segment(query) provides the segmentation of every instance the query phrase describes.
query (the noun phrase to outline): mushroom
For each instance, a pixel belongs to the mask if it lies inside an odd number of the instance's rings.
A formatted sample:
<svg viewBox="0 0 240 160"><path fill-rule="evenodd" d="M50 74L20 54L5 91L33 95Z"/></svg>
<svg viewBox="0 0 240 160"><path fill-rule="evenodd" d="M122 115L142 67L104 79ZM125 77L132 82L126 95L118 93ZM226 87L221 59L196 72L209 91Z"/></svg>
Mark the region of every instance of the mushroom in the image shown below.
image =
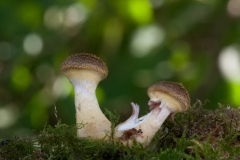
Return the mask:
<svg viewBox="0 0 240 160"><path fill-rule="evenodd" d="M132 114L129 119L124 122L120 124L115 128L114 139L120 141L125 145L133 146L133 141L143 144L144 147L148 145L167 117L169 117L173 120L175 113L185 111L189 108L190 104L190 99L189 95L187 91L180 83L166 81L162 81L157 83L150 86L147 92L150 99L148 103L150 109L149 113L142 117L138 118L139 111L139 107L137 104L131 103L133 110Z"/></svg>
<svg viewBox="0 0 240 160"><path fill-rule="evenodd" d="M101 59L94 55L85 53L81 53L79 54L74 54L68 57L62 64L60 69L63 74L67 77L74 87L75 97L76 120L77 124L83 124L82 128L78 129L78 134L77 132L78 137L89 137L93 139L99 139L110 136L111 130L111 123L102 112L99 106L98 101L96 97L95 91L98 84L101 80L106 78L108 74L108 70L106 65Z"/></svg>

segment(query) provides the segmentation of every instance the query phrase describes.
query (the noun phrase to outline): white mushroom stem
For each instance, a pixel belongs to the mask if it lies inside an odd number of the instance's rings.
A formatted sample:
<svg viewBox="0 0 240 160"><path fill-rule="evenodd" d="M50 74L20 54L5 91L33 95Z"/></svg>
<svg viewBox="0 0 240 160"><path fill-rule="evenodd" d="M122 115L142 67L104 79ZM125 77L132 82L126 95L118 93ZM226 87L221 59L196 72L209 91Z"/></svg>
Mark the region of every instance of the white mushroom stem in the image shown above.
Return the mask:
<svg viewBox="0 0 240 160"><path fill-rule="evenodd" d="M78 136L81 137L90 137L96 139L102 138L104 137L111 132L111 124L110 122L105 116L102 112L99 106L96 96L95 91L98 84L100 80L100 77L96 72L87 70L83 70L79 71L73 72L71 73L75 76L71 76L70 81L74 87L75 97L76 119L77 123L80 124L84 124L84 127L78 130Z"/></svg>
<svg viewBox="0 0 240 160"><path fill-rule="evenodd" d="M121 124L116 127L115 132L115 140L120 139L122 143L126 145L127 144L131 146L133 141L134 140L135 140L140 143L141 143L145 146L147 146L150 142L153 137L160 128L163 123L166 119L171 113L167 105L168 104L163 101L157 105L154 103L155 106L153 107L150 106L151 110L150 113L149 113L142 117L138 118L139 111L139 107L137 104L131 103L133 110L131 117L127 120Z"/></svg>
<svg viewBox="0 0 240 160"><path fill-rule="evenodd" d="M167 105L167 103L165 103L162 101L159 106L156 106L160 108L160 111L159 112L156 116L155 120L156 122L159 126L160 129L161 126L171 113ZM153 109L156 108L155 106Z"/></svg>

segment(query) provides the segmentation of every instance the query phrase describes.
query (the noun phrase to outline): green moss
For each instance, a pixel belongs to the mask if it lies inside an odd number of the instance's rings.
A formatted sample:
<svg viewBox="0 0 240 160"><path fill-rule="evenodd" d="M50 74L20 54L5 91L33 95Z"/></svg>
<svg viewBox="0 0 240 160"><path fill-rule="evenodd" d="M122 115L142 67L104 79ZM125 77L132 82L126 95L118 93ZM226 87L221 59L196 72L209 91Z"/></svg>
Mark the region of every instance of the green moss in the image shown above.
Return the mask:
<svg viewBox="0 0 240 160"><path fill-rule="evenodd" d="M156 135L149 146L147 148L143 148L140 144L136 144L131 148L122 145L113 141L107 143L103 140L92 141L92 140L84 138L77 138L76 133L77 128L81 128L83 125L75 126L71 126L61 123L61 121L54 127L47 124L42 132L36 133L34 138L16 138L10 141L6 144L2 143L0 149L0 159L54 159L68 159L72 160L77 159L122 159L127 160L138 159L159 159L163 160L176 159L184 159L188 160L195 159L240 159L240 109L221 106L216 110L207 110L202 107L204 105L198 100L187 112L175 115L175 121L167 120L161 130ZM118 124L119 115L106 111L107 115L113 124L112 129Z"/></svg>

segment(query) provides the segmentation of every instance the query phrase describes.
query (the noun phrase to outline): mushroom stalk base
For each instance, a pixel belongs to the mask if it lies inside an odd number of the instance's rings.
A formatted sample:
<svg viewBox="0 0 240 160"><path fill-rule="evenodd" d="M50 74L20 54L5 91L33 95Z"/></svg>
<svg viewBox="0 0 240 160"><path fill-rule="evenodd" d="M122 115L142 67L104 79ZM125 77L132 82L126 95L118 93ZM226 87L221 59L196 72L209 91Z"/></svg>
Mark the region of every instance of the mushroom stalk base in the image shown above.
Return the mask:
<svg viewBox="0 0 240 160"><path fill-rule="evenodd" d="M84 75L80 75L76 78L72 78L70 81L74 87L75 96L75 100L76 118L77 124L83 124L82 128L78 129L78 134L77 132L78 137L89 137L94 139L109 138L111 131L111 124L110 122L102 112L99 106L95 93L96 88L99 81L98 82L98 77L93 77L93 75L84 73Z"/></svg>

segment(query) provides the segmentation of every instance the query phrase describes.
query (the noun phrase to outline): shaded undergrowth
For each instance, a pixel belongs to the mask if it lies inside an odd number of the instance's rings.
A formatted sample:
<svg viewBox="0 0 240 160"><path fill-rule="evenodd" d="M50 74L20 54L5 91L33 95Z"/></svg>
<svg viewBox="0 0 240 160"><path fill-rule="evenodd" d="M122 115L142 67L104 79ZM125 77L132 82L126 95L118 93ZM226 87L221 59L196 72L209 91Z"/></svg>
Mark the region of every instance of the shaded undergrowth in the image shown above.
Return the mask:
<svg viewBox="0 0 240 160"><path fill-rule="evenodd" d="M176 159L232 159L240 159L240 109L225 107L220 104L218 110L207 110L203 108L203 104L198 100L187 112L175 115L175 121L167 120L161 130L156 135L149 146L145 148L138 144L136 144L131 148L112 141L107 143L103 140L94 141L84 138L80 138L76 137L76 130L83 126L71 126L64 124L62 124L60 120L54 127L47 125L45 127L40 133L35 133L35 138L18 138L8 141L1 140L0 153L0 160L11 159L67 159L71 160L78 159L115 159L119 159L130 160L134 159L139 160L143 159L150 160L159 159L163 160ZM117 123L119 118L117 114L107 111L108 116L112 123L112 127L113 129Z"/></svg>

